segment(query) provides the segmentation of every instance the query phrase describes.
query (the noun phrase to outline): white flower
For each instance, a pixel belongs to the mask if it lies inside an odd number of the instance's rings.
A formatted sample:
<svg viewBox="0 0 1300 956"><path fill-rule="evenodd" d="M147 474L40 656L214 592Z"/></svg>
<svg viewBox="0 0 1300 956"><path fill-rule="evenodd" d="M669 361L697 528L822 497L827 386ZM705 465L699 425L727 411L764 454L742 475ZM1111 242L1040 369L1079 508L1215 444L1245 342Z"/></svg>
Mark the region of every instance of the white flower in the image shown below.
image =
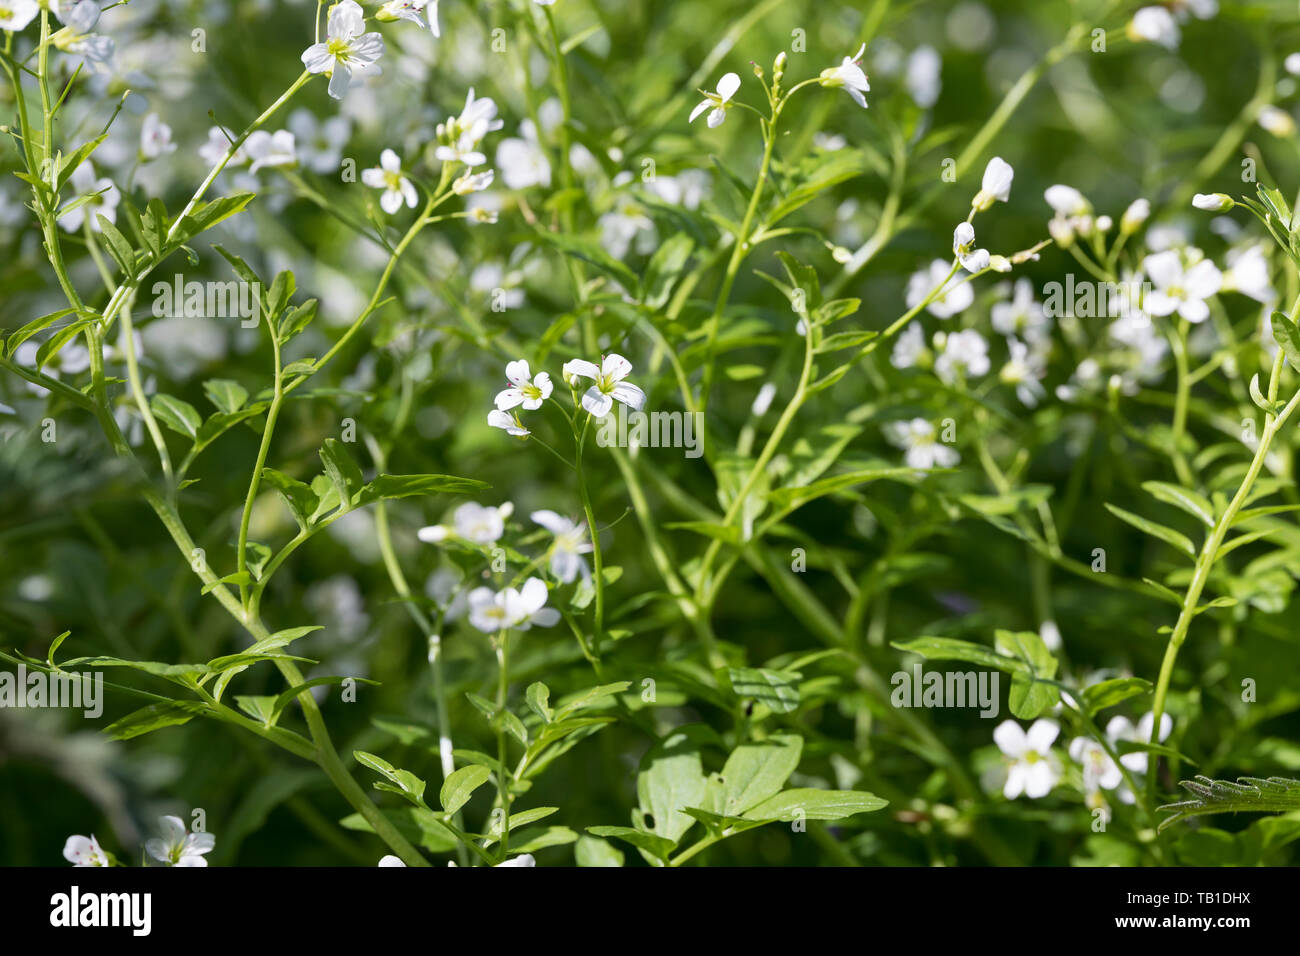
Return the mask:
<svg viewBox="0 0 1300 956"><path fill-rule="evenodd" d="M198 153L201 159L209 166L216 166L225 156L232 142L220 127L213 126L209 129L207 142L199 148ZM227 166L238 166L246 163L248 159L242 147L232 155Z"/></svg>
<svg viewBox="0 0 1300 956"><path fill-rule="evenodd" d="M353 0L342 0L330 9L327 27L327 41L311 45L300 57L308 72L315 74L325 73L330 76L328 94L335 99L342 99L350 84L353 70L372 66L385 52L384 41L378 32L365 33L365 21L361 7Z"/></svg>
<svg viewBox="0 0 1300 956"><path fill-rule="evenodd" d="M1284 67L1287 72L1293 75L1300 75L1300 53L1292 53L1287 56L1284 61Z"/></svg>
<svg viewBox="0 0 1300 956"><path fill-rule="evenodd" d="M488 413L487 420L492 427L499 428L506 431L512 437L525 438L531 435L531 431L522 425L517 416L513 416L507 412L498 409L494 409Z"/></svg>
<svg viewBox="0 0 1300 956"><path fill-rule="evenodd" d="M545 399L549 398L552 392L553 386L548 373L540 371L535 377L531 377L528 361L520 359L507 364L505 374L512 386L499 392L495 398L495 404L499 410L505 411L520 405L526 410L534 410L540 407Z"/></svg>
<svg viewBox="0 0 1300 956"><path fill-rule="evenodd" d="M460 505L453 514L453 527L438 525L421 528L416 535L420 540L429 543L436 543L454 536L481 546L493 544L504 534L504 522L513 512L513 503L507 502L498 507L482 506L474 502L467 502Z"/></svg>
<svg viewBox="0 0 1300 956"><path fill-rule="evenodd" d="M257 130L248 136L242 148L250 160L249 173L255 173L263 168L286 168L295 166L297 162L296 144L294 134L285 129L271 133L264 130Z"/></svg>
<svg viewBox="0 0 1300 956"><path fill-rule="evenodd" d="M933 46L923 45L912 52L907 59L905 74L905 85L916 104L923 109L928 109L934 105L938 98L942 87L941 78L942 59Z"/></svg>
<svg viewBox="0 0 1300 956"><path fill-rule="evenodd" d="M491 633L510 628L527 630L534 624L544 627L552 627L561 617L557 610L544 607L549 593L545 584L540 578L529 577L521 589L509 587L497 592L485 586L473 589L468 596L469 620L474 627L485 633Z"/></svg>
<svg viewBox="0 0 1300 956"><path fill-rule="evenodd" d="M578 523L551 510L540 510L532 513L531 519L555 535L550 554L550 571L562 583L570 583L581 573L584 579L590 576L586 561L580 556L593 551L593 543L589 540L585 523Z"/></svg>
<svg viewBox="0 0 1300 956"><path fill-rule="evenodd" d="M489 169L481 173L467 173L455 179L452 185L453 192L458 195L466 195L484 190L490 187L493 182L495 174L494 170Z"/></svg>
<svg viewBox="0 0 1300 956"><path fill-rule="evenodd" d="M486 164L486 157L478 148L483 138L489 133L501 129L504 124L503 120L496 118L497 106L491 98L476 98L472 86L468 91L465 104L459 116L453 116L437 126L436 135L440 143L435 152L435 157L444 162L460 162L470 167Z"/></svg>
<svg viewBox="0 0 1300 956"><path fill-rule="evenodd" d="M150 838L144 847L151 857L170 866L183 867L207 867L207 862L202 856L214 849L215 837L207 832L190 833L181 819L175 816L164 816L160 818L161 838Z"/></svg>
<svg viewBox="0 0 1300 956"><path fill-rule="evenodd" d="M1277 301L1277 293L1270 283L1268 259L1261 245L1256 244L1243 248L1231 249L1226 256L1226 268L1223 273L1223 283L1221 291L1232 291L1245 295L1262 303L1271 303Z"/></svg>
<svg viewBox="0 0 1300 956"><path fill-rule="evenodd" d="M1191 202L1196 209L1207 211L1220 211L1230 209L1234 204L1233 200L1224 193L1206 194L1196 193Z"/></svg>
<svg viewBox="0 0 1300 956"><path fill-rule="evenodd" d="M1026 733L1014 720L1004 721L994 729L994 741L1011 764L1003 792L1006 799L1014 799L1023 794L1033 800L1046 796L1061 778L1060 766L1050 749L1059 732L1059 726L1053 721L1040 718L1034 722Z"/></svg>
<svg viewBox="0 0 1300 956"><path fill-rule="evenodd" d="M1039 400L1045 393L1040 380L1046 376L1046 369L1041 354L1032 351L1027 344L1013 338L1008 343L1010 356L1007 362L1000 371L999 376L1001 382L1015 387L1017 396L1024 406L1035 408Z"/></svg>
<svg viewBox="0 0 1300 956"><path fill-rule="evenodd" d="M58 216L58 224L68 232L78 232L87 220L92 230L98 233L101 228L96 215L101 215L111 223L116 223L116 209L121 199L121 193L111 180L105 177L96 178L92 164L88 160L75 170L69 180L75 192L73 202L84 196L91 196L89 200Z"/></svg>
<svg viewBox="0 0 1300 956"><path fill-rule="evenodd" d="M982 179L981 188L972 201L972 206L981 211L987 210L996 201L1008 202L1010 190L1014 176L1014 168L999 157L993 157L987 164Z"/></svg>
<svg viewBox="0 0 1300 956"><path fill-rule="evenodd" d="M379 867L406 867L406 865L399 857L390 854L381 858L377 865Z"/></svg>
<svg viewBox="0 0 1300 956"><path fill-rule="evenodd" d="M972 273L977 273L989 267L990 261L990 253L985 249L975 249L975 233L972 223L963 221L954 229L953 249L963 268Z"/></svg>
<svg viewBox="0 0 1300 956"><path fill-rule="evenodd" d="M866 47L865 42L855 55L844 57L839 66L823 70L818 78L821 86L833 88L843 87L855 102L862 108L869 107L863 94L870 90L868 79L858 62L865 52Z"/></svg>
<svg viewBox="0 0 1300 956"><path fill-rule="evenodd" d="M777 388L773 382L765 382L760 388L751 405L751 414L758 419L767 413L777 393Z"/></svg>
<svg viewBox="0 0 1300 956"><path fill-rule="evenodd" d="M951 384L960 377L977 377L989 371L990 367L987 343L981 334L973 329L967 329L947 335L941 352L935 362L935 374L945 382Z"/></svg>
<svg viewBox="0 0 1300 956"><path fill-rule="evenodd" d="M947 261L935 259L929 267L913 274L909 279L906 295L906 303L909 309L914 308L927 298L948 277L951 267ZM930 313L941 319L947 319L963 311L974 302L974 291L969 283L954 284L950 282L945 288L935 295L926 307Z"/></svg>
<svg viewBox="0 0 1300 956"><path fill-rule="evenodd" d="M1091 211L1091 206L1087 199L1076 189L1067 185L1057 184L1048 188L1044 194L1044 198L1052 208L1058 217L1064 218L1088 215Z"/></svg>
<svg viewBox="0 0 1300 956"><path fill-rule="evenodd" d="M1145 310L1156 316L1167 316L1176 312L1190 322L1199 323L1209 317L1209 309L1204 300L1216 294L1222 286L1222 275L1213 262L1205 258L1185 269L1182 255L1174 249L1146 256L1142 266L1157 289L1146 295L1143 305Z"/></svg>
<svg viewBox="0 0 1300 956"><path fill-rule="evenodd" d="M505 138L498 146L496 156L496 166L500 169L503 183L510 189L524 189L536 186L549 187L551 183L551 168L545 152L540 144L535 125L528 119L520 123L520 136Z"/></svg>
<svg viewBox="0 0 1300 956"><path fill-rule="evenodd" d="M932 423L921 417L906 421L886 423L882 429L890 443L905 451L904 460L908 467L920 470L926 470L936 467L951 467L960 461L960 454L948 445L936 440L936 431Z"/></svg>
<svg viewBox="0 0 1300 956"><path fill-rule="evenodd" d="M380 166L363 170L361 178L364 185L384 190L380 200L380 205L384 212L391 215L397 212L404 202L410 208L415 208L418 199L417 192L413 184L402 173L401 161L395 151L385 148L381 154Z"/></svg>
<svg viewBox="0 0 1300 956"><path fill-rule="evenodd" d="M711 129L721 125L732 105L732 100L740 85L740 78L735 72L728 72L721 77L717 85L716 93L704 92L705 99L696 106L691 113L688 122L692 122L707 109L713 107L707 118L707 124Z"/></svg>
<svg viewBox="0 0 1300 956"><path fill-rule="evenodd" d="M1151 742L1151 734L1154 722L1154 713L1148 712L1139 721L1136 728L1127 717L1118 716L1111 719L1106 726L1106 736L1114 742L1125 741L1146 744ZM1146 774L1149 766L1149 754L1145 752L1132 752L1120 755L1120 763L1134 773ZM1163 713L1157 742L1166 741L1172 730L1172 719L1168 713Z"/></svg>
<svg viewBox="0 0 1300 956"><path fill-rule="evenodd" d="M1177 49L1180 38L1180 30L1174 17L1166 8L1157 6L1148 6L1138 10L1128 25L1126 32L1131 39L1157 43L1171 50Z"/></svg>
<svg viewBox="0 0 1300 956"><path fill-rule="evenodd" d="M434 37L440 37L440 29L438 19L438 0L387 0L376 13L376 20L389 21L404 19L423 27L428 26ZM421 14L427 7L429 20L427 24Z"/></svg>
<svg viewBox="0 0 1300 956"><path fill-rule="evenodd" d="M0 0L0 30L18 32L25 28L39 12L40 7L36 0Z"/></svg>
<svg viewBox="0 0 1300 956"><path fill-rule="evenodd" d="M307 108L298 108L288 118L288 128L293 134L303 163L316 174L328 174L336 172L340 166L343 148L351 135L351 122L346 115L333 115L321 121Z"/></svg>
<svg viewBox="0 0 1300 956"><path fill-rule="evenodd" d="M494 868L512 868L516 867L527 868L531 868L536 866L535 859L531 854L522 854L494 866ZM555 0L535 0L539 5L548 6L553 4Z"/></svg>
<svg viewBox="0 0 1300 956"><path fill-rule="evenodd" d="M1031 344L1040 342L1047 338L1051 323L1042 306L1035 298L1032 282L1027 278L1016 279L1012 301L995 303L991 309L991 323L995 331L1004 336L1019 336Z"/></svg>
<svg viewBox="0 0 1300 956"><path fill-rule="evenodd" d="M1285 138L1292 136L1296 131L1296 125L1292 115L1288 112L1272 105L1265 105L1260 108L1257 119L1260 127L1276 137Z"/></svg>
<svg viewBox="0 0 1300 956"><path fill-rule="evenodd" d="M115 46L114 39L91 32L96 24L100 14L100 6L96 0L79 0L73 3L51 4L51 8L65 25L65 29L58 31L50 38L55 47L83 61L97 71L111 59Z"/></svg>
<svg viewBox="0 0 1300 956"><path fill-rule="evenodd" d="M150 113L144 119L141 132L140 154L147 160L176 151L177 145L172 140L172 130L167 124L163 123L157 113Z"/></svg>
<svg viewBox="0 0 1300 956"><path fill-rule="evenodd" d="M616 208L600 216L597 223L602 247L616 259L623 258L635 242L639 252L653 251L656 235L653 222L644 212L640 205L626 197L620 199Z"/></svg>
<svg viewBox="0 0 1300 956"><path fill-rule="evenodd" d="M1082 767L1085 792L1091 794L1101 789L1112 790L1122 783L1122 774L1118 766L1101 744L1091 738L1077 737L1071 741L1069 748L1069 756Z"/></svg>
<svg viewBox="0 0 1300 956"><path fill-rule="evenodd" d="M931 356L921 323L912 321L899 336L891 353L891 364L897 369L904 369L919 365L928 365Z"/></svg>
<svg viewBox="0 0 1300 956"><path fill-rule="evenodd" d="M73 835L66 840L63 852L64 858L76 867L106 867L112 865L108 855L103 851L94 835L87 837L80 835Z"/></svg>
<svg viewBox="0 0 1300 956"><path fill-rule="evenodd" d="M593 363L575 358L563 366L562 373L565 381L576 386L578 378L589 378L595 383L588 388L581 401L583 408L596 418L603 418L612 408L615 399L637 412L642 408L646 399L645 393L638 387L628 382L623 381L632 369L631 363L620 355L613 353L603 356L600 368Z"/></svg>

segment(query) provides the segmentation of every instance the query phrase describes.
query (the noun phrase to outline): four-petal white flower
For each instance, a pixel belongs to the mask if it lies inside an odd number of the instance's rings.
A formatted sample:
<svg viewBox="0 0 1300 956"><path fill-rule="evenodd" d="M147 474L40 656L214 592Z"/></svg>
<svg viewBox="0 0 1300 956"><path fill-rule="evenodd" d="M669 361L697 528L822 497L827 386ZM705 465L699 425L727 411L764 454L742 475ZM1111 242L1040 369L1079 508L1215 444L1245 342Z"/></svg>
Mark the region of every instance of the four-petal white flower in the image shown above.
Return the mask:
<svg viewBox="0 0 1300 956"><path fill-rule="evenodd" d="M1181 252L1172 249L1147 256L1143 263L1144 270L1156 288L1144 297L1143 308L1154 316L1166 316L1176 313L1191 323L1199 323L1208 318L1210 311L1205 300L1219 292L1222 285L1222 274L1211 260L1202 259L1186 267Z"/></svg>
<svg viewBox="0 0 1300 956"><path fill-rule="evenodd" d="M719 79L715 93L702 91L705 97L691 112L688 122L692 122L706 110L712 108L707 118L707 124L711 129L721 125L732 105L732 100L740 85L740 79L737 73L728 72Z"/></svg>
<svg viewBox="0 0 1300 956"><path fill-rule="evenodd" d="M539 510L531 514L532 520L555 535L550 554L550 571L562 583L571 583L580 573L585 580L590 576L586 561L580 556L593 551L593 544L589 539L585 523L578 523L551 510Z"/></svg>
<svg viewBox="0 0 1300 956"><path fill-rule="evenodd" d="M604 356L600 367L586 360L574 359L564 364L562 372L565 380L576 387L578 378L588 378L594 382L583 395L581 402L583 408L596 418L603 418L612 408L615 400L638 412L644 405L647 395L637 386L624 380L632 369L631 363L620 354L612 353Z"/></svg>
<svg viewBox="0 0 1300 956"><path fill-rule="evenodd" d="M864 93L870 90L868 79L859 62L866 49L865 42L855 55L844 57L840 66L824 69L819 76L819 84L825 87L836 88L842 87L861 108L868 108Z"/></svg>
<svg viewBox="0 0 1300 956"><path fill-rule="evenodd" d="M497 394L495 401L497 409L505 411L520 405L525 410L536 410L552 394L553 386L549 374L541 371L531 378L528 361L520 359L507 364L505 374L510 386Z"/></svg>
<svg viewBox="0 0 1300 956"><path fill-rule="evenodd" d="M1059 726L1053 721L1041 718L1031 725L1027 732L1011 719L1003 722L994 729L994 741L1010 763L1003 792L1006 799L1015 799L1022 794L1033 800L1046 796L1061 778L1061 767L1051 748L1059 732Z"/></svg>
<svg viewBox="0 0 1300 956"><path fill-rule="evenodd" d="M385 51L385 43L378 32L365 32L365 20L361 7L353 0L340 0L330 11L327 23L327 40L311 45L300 57L308 72L315 74L326 73L329 77L328 94L335 99L342 99L350 84L354 70L367 68L375 64Z"/></svg>
<svg viewBox="0 0 1300 956"><path fill-rule="evenodd" d="M145 845L146 852L156 860L174 867L204 867L208 865L204 857L215 845L215 835L205 832L190 833L179 817L169 815L160 818L161 838L150 838Z"/></svg>
<svg viewBox="0 0 1300 956"><path fill-rule="evenodd" d="M394 150L385 148L381 154L380 166L363 170L361 176L362 182L367 186L384 190L380 200L380 205L384 212L391 215L397 212L404 203L410 208L415 208L418 199L417 192L413 184L402 173L401 160Z"/></svg>

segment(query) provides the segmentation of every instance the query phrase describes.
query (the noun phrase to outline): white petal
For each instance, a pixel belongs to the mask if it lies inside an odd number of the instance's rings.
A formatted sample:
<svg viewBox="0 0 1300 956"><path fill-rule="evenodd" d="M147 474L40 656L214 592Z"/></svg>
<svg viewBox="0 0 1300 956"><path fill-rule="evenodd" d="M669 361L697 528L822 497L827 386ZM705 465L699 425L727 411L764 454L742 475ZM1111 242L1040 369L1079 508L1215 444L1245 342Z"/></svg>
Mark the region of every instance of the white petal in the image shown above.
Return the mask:
<svg viewBox="0 0 1300 956"><path fill-rule="evenodd" d="M1040 718L1034 722L1028 730L1026 738L1031 749L1040 753L1046 753L1059 734L1059 725L1053 721L1044 718Z"/></svg>
<svg viewBox="0 0 1300 956"><path fill-rule="evenodd" d="M1023 755L1028 748L1028 742L1022 728L1014 720L1006 720L999 724L993 732L994 741L1003 754L1009 757L1017 758Z"/></svg>
<svg viewBox="0 0 1300 956"><path fill-rule="evenodd" d="M521 388L529 384L531 379L529 364L526 360L521 359L509 362L505 369L505 374L508 380L514 385Z"/></svg>
<svg viewBox="0 0 1300 956"><path fill-rule="evenodd" d="M717 85L717 92L723 101L730 101L740 87L740 80L739 75L733 72L729 72L721 77Z"/></svg>
<svg viewBox="0 0 1300 956"><path fill-rule="evenodd" d="M640 411L645 404L646 396L642 389L629 382L618 382L611 392L612 397L636 411Z"/></svg>
<svg viewBox="0 0 1300 956"><path fill-rule="evenodd" d="M603 358L601 371L603 375L616 382L625 378L632 371L632 365L627 359L616 353L610 353Z"/></svg>
<svg viewBox="0 0 1300 956"><path fill-rule="evenodd" d="M612 397L603 393L593 385L583 396L581 403L584 409L597 418L603 418L611 409L613 405Z"/></svg>

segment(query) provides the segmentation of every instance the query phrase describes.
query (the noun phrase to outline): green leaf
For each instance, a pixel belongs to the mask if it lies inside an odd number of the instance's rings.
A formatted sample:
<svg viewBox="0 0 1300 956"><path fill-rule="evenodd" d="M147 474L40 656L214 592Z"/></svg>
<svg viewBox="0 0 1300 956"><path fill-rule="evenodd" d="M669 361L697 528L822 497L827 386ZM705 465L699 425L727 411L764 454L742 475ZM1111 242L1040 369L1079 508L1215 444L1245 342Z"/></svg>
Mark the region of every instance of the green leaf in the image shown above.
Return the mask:
<svg viewBox="0 0 1300 956"><path fill-rule="evenodd" d="M462 808L468 801L475 790L490 778L492 772L485 766L475 764L459 768L447 777L440 790L440 805L446 813L453 814Z"/></svg>
<svg viewBox="0 0 1300 956"><path fill-rule="evenodd" d="M1118 704L1125 700L1150 692L1153 685L1149 681L1134 677L1110 679L1090 686L1082 690L1082 703L1088 714L1093 715L1101 710Z"/></svg>
<svg viewBox="0 0 1300 956"><path fill-rule="evenodd" d="M319 499L310 486L274 469L267 467L262 470L262 480L278 492L289 508L300 528L305 531L310 525L314 514L320 503Z"/></svg>
<svg viewBox="0 0 1300 956"><path fill-rule="evenodd" d="M722 782L722 802L719 810L727 816L739 816L776 794L798 766L804 738L793 734L776 734L764 740L739 746L730 754L721 772Z"/></svg>
<svg viewBox="0 0 1300 956"><path fill-rule="evenodd" d="M163 393L157 393L150 399L150 408L157 419L174 431L193 440L197 438L202 419L196 409L185 401Z"/></svg>
<svg viewBox="0 0 1300 956"><path fill-rule="evenodd" d="M1192 794L1192 799L1161 806L1156 809L1173 814L1160 822L1158 829L1162 831L1175 823L1197 816L1210 814L1248 812L1282 813L1300 810L1300 780L1278 777L1267 778L1241 777L1235 782L1198 775L1192 781L1180 781L1179 785Z"/></svg>
<svg viewBox="0 0 1300 956"><path fill-rule="evenodd" d="M1189 557L1194 559L1196 555L1195 548L1191 540L1181 533L1115 506L1106 502L1104 507L1117 517L1136 528L1169 544Z"/></svg>
<svg viewBox="0 0 1300 956"><path fill-rule="evenodd" d="M361 490L365 483L361 470L346 448L337 439L329 438L324 441L320 456L328 475L345 507L349 507L354 495Z"/></svg>
<svg viewBox="0 0 1300 956"><path fill-rule="evenodd" d="M1011 712L1020 719L1029 720L1036 718L1059 702L1059 687L1041 682L1035 678L1053 679L1059 664L1037 633L996 630L995 645L1005 655L1021 660L1025 665L1025 670L1014 674L1008 698Z"/></svg>
<svg viewBox="0 0 1300 956"><path fill-rule="evenodd" d="M784 487L770 492L767 497L778 507L784 509L798 506L820 497L849 489L865 483L883 479L894 479L910 483L915 481L916 469L888 467L859 469L821 479L800 487Z"/></svg>
<svg viewBox="0 0 1300 956"><path fill-rule="evenodd" d="M797 788L781 792L752 807L742 815L745 819L790 822L797 819L816 820L840 820L856 814L878 810L888 805L888 801L864 791L840 790L826 790L807 788Z"/></svg>
<svg viewBox="0 0 1300 956"><path fill-rule="evenodd" d="M1025 673L1028 669L1023 661L999 654L986 646L951 638L928 636L922 636L906 642L892 642L891 646L903 651L918 654L927 659L936 660L958 660L994 668L1012 673Z"/></svg>
<svg viewBox="0 0 1300 956"><path fill-rule="evenodd" d="M574 849L575 861L578 866L591 868L602 867L622 867L624 863L624 854L605 840L598 837L584 834L579 837Z"/></svg>
<svg viewBox="0 0 1300 956"><path fill-rule="evenodd" d="M1283 352L1289 364L1296 370L1300 370L1300 328L1284 313L1274 311L1271 315L1271 326L1273 337Z"/></svg>
<svg viewBox="0 0 1300 956"><path fill-rule="evenodd" d="M121 269L124 275L132 275L134 271L135 255L133 246L117 228L114 224L101 214L96 214L96 219L100 227L100 234L105 241L108 252Z"/></svg>
<svg viewBox="0 0 1300 956"><path fill-rule="evenodd" d="M643 828L668 841L671 849L694 822L682 810L686 807L698 805L704 797L706 783L699 747L688 734L678 731L670 734L649 750L643 759L637 779L638 806L647 819Z"/></svg>
<svg viewBox="0 0 1300 956"><path fill-rule="evenodd" d="M554 717L555 722L563 721L570 716L580 710L601 702L607 698L625 691L632 685L627 681L620 681L608 684L600 685L581 692L574 696L566 699L561 706L557 707Z"/></svg>
<svg viewBox="0 0 1300 956"><path fill-rule="evenodd" d="M112 739L121 740L131 739L162 728L181 725L206 712L208 706L196 701L168 701L149 705L123 717L106 727L103 732Z"/></svg>
<svg viewBox="0 0 1300 956"><path fill-rule="evenodd" d="M754 699L775 713L790 713L799 707L800 695L797 681L802 677L799 673L762 668L730 668L728 674L732 689L737 697Z"/></svg>
<svg viewBox="0 0 1300 956"><path fill-rule="evenodd" d="M1196 518L1208 527L1212 528L1215 522L1214 509L1210 502L1200 494L1172 484L1156 481L1147 481L1142 483L1141 487L1160 501L1177 507Z"/></svg>
<svg viewBox="0 0 1300 956"><path fill-rule="evenodd" d="M242 408L248 397L248 391L237 382L227 379L213 379L204 382L203 387L206 395L219 412L227 414L233 414Z"/></svg>
<svg viewBox="0 0 1300 956"><path fill-rule="evenodd" d="M44 330L63 317L76 312L76 308L66 308L44 315L21 327L10 335L6 343L5 354L11 358L20 345L36 334Z"/></svg>
<svg viewBox="0 0 1300 956"><path fill-rule="evenodd" d="M444 493L451 494L468 494L491 488L487 483L477 480L437 474L421 474L417 475L381 475L362 487L355 503L357 507L379 500Z"/></svg>
<svg viewBox="0 0 1300 956"><path fill-rule="evenodd" d="M621 840L652 855L659 860L666 861L676 846L675 842L645 831L623 826L592 826L586 828L588 833L600 837L609 837Z"/></svg>
<svg viewBox="0 0 1300 956"><path fill-rule="evenodd" d="M527 687L526 698L529 706L545 723L550 723L552 719L552 712L548 704L550 692L548 687L544 683L535 682Z"/></svg>

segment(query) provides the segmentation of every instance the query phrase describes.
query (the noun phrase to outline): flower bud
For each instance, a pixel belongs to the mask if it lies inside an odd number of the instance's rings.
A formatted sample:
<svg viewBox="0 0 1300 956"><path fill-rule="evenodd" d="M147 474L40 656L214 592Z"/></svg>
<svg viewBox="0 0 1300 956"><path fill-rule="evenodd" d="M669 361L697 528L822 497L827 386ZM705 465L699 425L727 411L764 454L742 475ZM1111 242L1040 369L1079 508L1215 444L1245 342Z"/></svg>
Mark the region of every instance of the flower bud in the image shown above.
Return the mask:
<svg viewBox="0 0 1300 956"><path fill-rule="evenodd" d="M1120 231L1122 235L1130 235L1138 230L1149 217L1151 211L1150 202L1143 197L1135 200L1130 204L1121 218L1120 225Z"/></svg>
<svg viewBox="0 0 1300 956"><path fill-rule="evenodd" d="M1075 237L1073 227L1069 220L1059 217L1054 217L1048 224L1048 231L1054 241L1062 248L1068 248L1073 242Z"/></svg>
<svg viewBox="0 0 1300 956"><path fill-rule="evenodd" d="M1191 202L1196 209L1207 211L1222 211L1232 208L1235 204L1231 197L1223 193L1205 194L1197 193Z"/></svg>

